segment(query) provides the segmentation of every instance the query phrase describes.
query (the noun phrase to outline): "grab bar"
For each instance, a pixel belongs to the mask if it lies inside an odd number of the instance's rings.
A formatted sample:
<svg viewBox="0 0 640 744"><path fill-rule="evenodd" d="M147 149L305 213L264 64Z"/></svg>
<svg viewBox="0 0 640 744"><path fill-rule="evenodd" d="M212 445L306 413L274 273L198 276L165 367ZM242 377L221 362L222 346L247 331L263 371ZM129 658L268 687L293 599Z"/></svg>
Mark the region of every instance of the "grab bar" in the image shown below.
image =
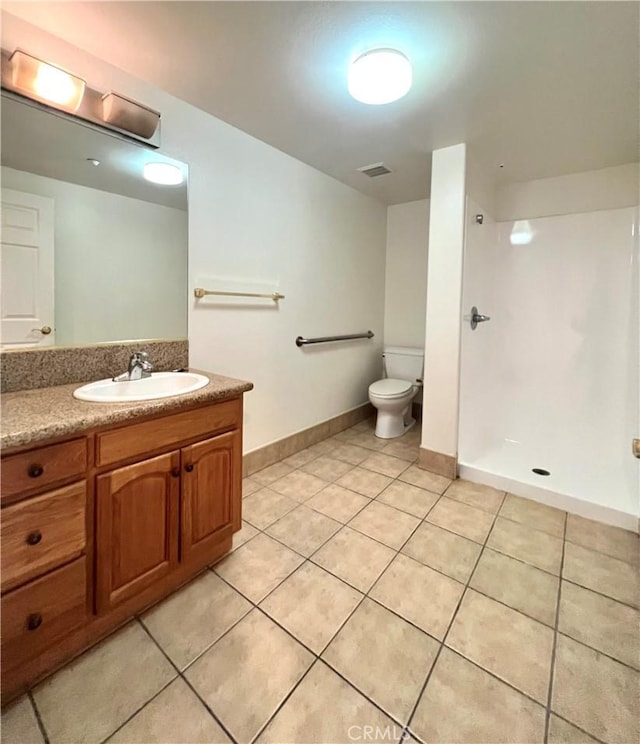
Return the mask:
<svg viewBox="0 0 640 744"><path fill-rule="evenodd" d="M295 339L296 346L301 347L305 345L317 344L321 343L367 338L369 339L374 337L374 333L370 330L365 333L335 336L311 338L309 339L299 336Z"/></svg>

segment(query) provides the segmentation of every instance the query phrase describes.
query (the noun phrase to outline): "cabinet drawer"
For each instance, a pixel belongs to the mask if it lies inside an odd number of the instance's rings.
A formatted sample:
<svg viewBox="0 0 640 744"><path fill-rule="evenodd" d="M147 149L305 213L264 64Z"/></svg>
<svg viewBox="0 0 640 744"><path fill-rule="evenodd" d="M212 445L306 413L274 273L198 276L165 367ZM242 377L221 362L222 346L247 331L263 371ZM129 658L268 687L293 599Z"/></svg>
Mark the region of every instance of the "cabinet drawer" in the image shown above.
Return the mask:
<svg viewBox="0 0 640 744"><path fill-rule="evenodd" d="M86 541L85 531L86 485L83 481L72 485L25 500L3 509L0 516L0 529L2 541L2 590L16 586L74 558L83 552Z"/></svg>
<svg viewBox="0 0 640 744"><path fill-rule="evenodd" d="M86 581L86 562L84 557L1 597L1 624L2 636L1 647L3 667L9 669L37 655L61 637L84 622L87 616Z"/></svg>
<svg viewBox="0 0 640 744"><path fill-rule="evenodd" d="M87 439L82 438L37 449L3 458L2 463L2 503L12 500L24 492L29 492L83 476L87 468Z"/></svg>
<svg viewBox="0 0 640 744"><path fill-rule="evenodd" d="M96 440L96 458L98 467L148 454L165 447L170 447L215 432L240 426L242 418L242 406L241 399L235 399L187 411L104 432L98 434Z"/></svg>

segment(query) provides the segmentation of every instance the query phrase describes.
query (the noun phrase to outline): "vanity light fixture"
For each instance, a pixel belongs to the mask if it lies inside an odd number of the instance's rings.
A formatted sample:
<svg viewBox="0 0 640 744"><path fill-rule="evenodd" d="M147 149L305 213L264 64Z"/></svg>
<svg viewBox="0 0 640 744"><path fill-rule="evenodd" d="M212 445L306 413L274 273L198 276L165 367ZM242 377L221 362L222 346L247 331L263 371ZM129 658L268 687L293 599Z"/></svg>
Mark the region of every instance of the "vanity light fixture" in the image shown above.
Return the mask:
<svg viewBox="0 0 640 744"><path fill-rule="evenodd" d="M10 96L15 95L35 102L40 106L47 106L61 115L83 120L91 125L103 128L123 137L140 141L149 147L156 148L160 146L160 113L122 95L111 91L104 93L88 86L83 79L19 49L12 52L0 49L2 90Z"/></svg>
<svg viewBox="0 0 640 744"><path fill-rule="evenodd" d="M408 58L401 52L391 49L373 49L358 57L351 65L348 76L348 89L353 98L363 103L377 105L389 103L398 100L407 94L412 84L412 67Z"/></svg>
<svg viewBox="0 0 640 744"><path fill-rule="evenodd" d="M55 66L38 59L20 50L16 50L9 59L11 67L12 81L16 89L27 95L72 112L76 112L82 101L85 90L85 81Z"/></svg>
<svg viewBox="0 0 640 744"><path fill-rule="evenodd" d="M153 183L163 185L179 185L183 182L184 178L182 171L179 167L168 163L154 162L145 164L143 171L144 178Z"/></svg>

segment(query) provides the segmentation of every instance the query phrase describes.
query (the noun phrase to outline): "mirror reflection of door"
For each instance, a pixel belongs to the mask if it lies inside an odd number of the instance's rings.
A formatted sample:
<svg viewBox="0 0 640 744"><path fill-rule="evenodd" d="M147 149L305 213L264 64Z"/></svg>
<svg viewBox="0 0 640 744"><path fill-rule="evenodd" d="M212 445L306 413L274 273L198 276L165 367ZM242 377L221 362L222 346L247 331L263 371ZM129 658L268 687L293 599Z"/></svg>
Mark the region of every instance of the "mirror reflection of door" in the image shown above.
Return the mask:
<svg viewBox="0 0 640 744"><path fill-rule="evenodd" d="M55 343L54 292L54 199L2 188L1 274L2 278L1 311L1 342L3 347L49 346Z"/></svg>

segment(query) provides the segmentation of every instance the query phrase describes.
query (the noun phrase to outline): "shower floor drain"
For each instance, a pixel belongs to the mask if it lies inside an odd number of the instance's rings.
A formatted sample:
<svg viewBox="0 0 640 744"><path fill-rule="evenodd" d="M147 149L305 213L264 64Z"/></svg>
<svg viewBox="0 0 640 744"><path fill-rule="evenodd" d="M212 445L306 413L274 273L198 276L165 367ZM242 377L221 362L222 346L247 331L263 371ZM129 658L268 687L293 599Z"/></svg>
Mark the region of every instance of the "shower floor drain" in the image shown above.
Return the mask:
<svg viewBox="0 0 640 744"><path fill-rule="evenodd" d="M538 475L545 476L549 476L552 474L548 470L540 468L534 468L533 467L532 472Z"/></svg>

